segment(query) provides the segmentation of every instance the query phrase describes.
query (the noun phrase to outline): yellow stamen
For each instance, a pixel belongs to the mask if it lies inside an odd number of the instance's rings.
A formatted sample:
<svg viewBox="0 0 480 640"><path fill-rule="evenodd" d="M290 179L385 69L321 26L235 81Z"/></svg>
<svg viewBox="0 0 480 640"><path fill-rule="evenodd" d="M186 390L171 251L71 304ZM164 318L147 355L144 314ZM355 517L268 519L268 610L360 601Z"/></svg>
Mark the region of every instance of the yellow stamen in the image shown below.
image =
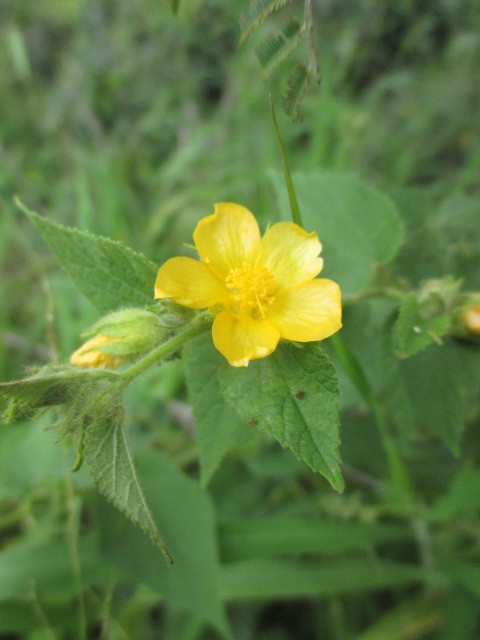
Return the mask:
<svg viewBox="0 0 480 640"><path fill-rule="evenodd" d="M257 319L265 318L265 309L275 301L275 293L278 286L274 278L266 268L257 264L253 266L249 263L243 262L242 267L231 269L225 281L225 286L229 290L231 303L230 310L233 314L241 311L250 313L252 317Z"/></svg>

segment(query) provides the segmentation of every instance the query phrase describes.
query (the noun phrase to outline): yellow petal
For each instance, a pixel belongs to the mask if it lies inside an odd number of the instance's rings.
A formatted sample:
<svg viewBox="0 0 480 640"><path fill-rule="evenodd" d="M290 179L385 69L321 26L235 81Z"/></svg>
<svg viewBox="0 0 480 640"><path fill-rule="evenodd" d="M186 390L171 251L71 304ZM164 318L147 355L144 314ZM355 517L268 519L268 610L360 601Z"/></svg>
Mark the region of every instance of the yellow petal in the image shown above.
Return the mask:
<svg viewBox="0 0 480 640"><path fill-rule="evenodd" d="M280 290L274 303L269 309L267 319L277 327L282 338L302 342L322 340L330 336L341 328L341 295L339 286L333 281L326 279L315 279L297 286Z"/></svg>
<svg viewBox="0 0 480 640"><path fill-rule="evenodd" d="M100 334L98 334L86 342L70 356L69 362L73 365L85 368L109 368L113 369L118 367L124 360L120 357L103 352L94 349L115 341L115 338Z"/></svg>
<svg viewBox="0 0 480 640"><path fill-rule="evenodd" d="M155 299L166 298L171 298L178 304L192 308L203 308L219 304L226 294L226 290L217 278L199 261L186 257L176 257L167 261L160 267L155 284Z"/></svg>
<svg viewBox="0 0 480 640"><path fill-rule="evenodd" d="M279 284L286 286L302 283L312 279L320 273L323 265L323 259L318 257L322 248L317 236L314 232L308 233L298 225L290 222L278 222L268 229L261 241L261 253L259 262L267 268Z"/></svg>
<svg viewBox="0 0 480 640"><path fill-rule="evenodd" d="M213 340L216 347L233 367L247 366L250 360L266 357L274 351L278 343L280 335L278 330L268 321L254 319L249 316L237 316L226 311L222 311L215 318L212 329Z"/></svg>
<svg viewBox="0 0 480 640"><path fill-rule="evenodd" d="M243 206L232 203L221 203L214 206L215 213L200 220L193 235L194 241L201 258L211 271L223 281L227 276L231 269L241 267L244 261L252 264L261 239L258 225L252 213Z"/></svg>

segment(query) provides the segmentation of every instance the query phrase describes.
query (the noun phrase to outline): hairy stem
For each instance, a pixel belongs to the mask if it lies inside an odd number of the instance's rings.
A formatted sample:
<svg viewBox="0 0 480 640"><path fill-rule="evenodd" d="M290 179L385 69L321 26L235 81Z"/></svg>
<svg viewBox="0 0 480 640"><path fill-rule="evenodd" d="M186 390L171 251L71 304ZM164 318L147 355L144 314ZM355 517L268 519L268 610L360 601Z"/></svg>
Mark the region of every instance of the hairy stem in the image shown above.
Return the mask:
<svg viewBox="0 0 480 640"><path fill-rule="evenodd" d="M177 334L151 351L143 358L131 366L125 371L118 375L117 387L121 388L127 386L131 381L150 367L167 356L175 352L187 342L204 332L210 327L210 322L208 321L209 313L200 314L190 322L183 331Z"/></svg>

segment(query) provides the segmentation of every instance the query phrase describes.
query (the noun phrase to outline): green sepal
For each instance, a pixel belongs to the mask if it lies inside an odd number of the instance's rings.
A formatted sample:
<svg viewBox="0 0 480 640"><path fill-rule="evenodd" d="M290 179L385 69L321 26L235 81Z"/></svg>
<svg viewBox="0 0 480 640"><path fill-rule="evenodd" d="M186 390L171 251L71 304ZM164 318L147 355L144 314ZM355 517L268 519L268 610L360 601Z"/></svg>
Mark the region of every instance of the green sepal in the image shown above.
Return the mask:
<svg viewBox="0 0 480 640"><path fill-rule="evenodd" d="M185 325L193 319L195 315L195 311L189 308L181 306L170 300L161 300L152 305L147 308L158 316L158 321L159 325L166 328L173 329Z"/></svg>
<svg viewBox="0 0 480 640"><path fill-rule="evenodd" d="M167 334L166 329L162 326L158 315L144 308L128 308L115 311L98 320L94 325L81 334L86 337L100 335L107 336L113 340L101 345L96 345L89 349L123 357L125 359L138 356L163 342Z"/></svg>

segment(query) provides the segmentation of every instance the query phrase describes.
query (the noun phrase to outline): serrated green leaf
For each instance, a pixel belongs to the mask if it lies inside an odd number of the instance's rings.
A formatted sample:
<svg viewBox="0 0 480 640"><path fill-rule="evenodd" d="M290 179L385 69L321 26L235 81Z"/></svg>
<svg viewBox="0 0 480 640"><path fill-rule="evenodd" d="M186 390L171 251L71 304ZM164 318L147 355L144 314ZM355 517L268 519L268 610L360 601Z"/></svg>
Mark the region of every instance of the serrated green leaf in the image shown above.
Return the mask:
<svg viewBox="0 0 480 640"><path fill-rule="evenodd" d="M283 95L282 101L284 110L286 114L295 119L299 118L300 114L300 107L310 85L312 74L303 63L299 63L294 66L289 75L287 81L287 87Z"/></svg>
<svg viewBox="0 0 480 640"><path fill-rule="evenodd" d="M404 230L395 207L390 200L377 191L346 175L315 170L310 172L294 173L292 177L306 231L316 231L323 246L322 255L325 261L322 276L333 279L339 283L344 295L363 291L368 287L375 275L378 265L388 263L395 255L403 242ZM272 176L283 219L289 219L289 202L281 172L275 172Z"/></svg>
<svg viewBox="0 0 480 640"><path fill-rule="evenodd" d="M121 306L142 306L153 302L153 291L157 267L142 255L123 245L108 238L93 235L87 232L57 224L31 211L20 205L37 229L44 240L55 254L62 266L85 296L102 312L110 311Z"/></svg>
<svg viewBox="0 0 480 640"><path fill-rule="evenodd" d="M83 455L87 463L93 480L99 491L135 524L142 528L156 545L160 548L169 562L173 562L171 555L161 537L146 501L134 464L133 457L127 440L123 422L123 408L120 394L116 392L100 393L90 401L90 405L86 407L84 415Z"/></svg>
<svg viewBox="0 0 480 640"><path fill-rule="evenodd" d="M244 369L225 367L218 372L221 389L226 399L245 421L245 423L268 432L284 447L290 448L297 457L308 464L313 470L322 474L336 490L343 491L344 483L340 470L339 441L338 389L334 368L317 343L309 343L298 347L290 343L284 343L268 358L253 361Z"/></svg>
<svg viewBox="0 0 480 640"><path fill-rule="evenodd" d="M270 14L287 4L291 0L252 0L249 5L248 9L243 13L240 19L241 34L240 43L244 42L253 30L257 28Z"/></svg>
<svg viewBox="0 0 480 640"><path fill-rule="evenodd" d="M224 359L214 347L210 334L199 337L187 344L183 351L186 368L186 377L189 394L189 399L192 405L196 422L201 481L204 486L206 485L224 457L233 449L245 444L251 437L251 431L226 402L220 390L217 372L224 364Z"/></svg>
<svg viewBox="0 0 480 640"><path fill-rule="evenodd" d="M260 43L256 49L256 54L265 74L271 73L277 66L283 62L298 45L304 35L304 30L296 20L290 20L285 24L280 33L267 35Z"/></svg>
<svg viewBox="0 0 480 640"><path fill-rule="evenodd" d="M407 295L401 304L397 321L395 328L400 351L398 355L401 357L409 357L422 350L432 343L440 343L440 339L447 333L451 323L450 319L448 315L439 315L431 317L424 317L421 312L419 304L415 292Z"/></svg>

